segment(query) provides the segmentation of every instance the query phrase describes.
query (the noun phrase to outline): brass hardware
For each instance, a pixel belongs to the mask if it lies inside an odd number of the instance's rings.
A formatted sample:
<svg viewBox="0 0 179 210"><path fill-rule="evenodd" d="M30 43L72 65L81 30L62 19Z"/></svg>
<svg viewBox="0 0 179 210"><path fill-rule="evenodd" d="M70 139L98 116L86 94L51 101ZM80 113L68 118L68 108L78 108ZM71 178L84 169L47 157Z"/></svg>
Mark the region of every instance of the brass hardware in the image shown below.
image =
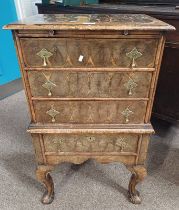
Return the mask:
<svg viewBox="0 0 179 210"><path fill-rule="evenodd" d="M58 111L54 109L54 105L51 105L51 109L46 112L46 114L47 114L52 117L52 121L53 123L57 120L55 118L56 116L57 115L61 112L58 112Z"/></svg>
<svg viewBox="0 0 179 210"><path fill-rule="evenodd" d="M125 35L125 36L129 34L129 31L128 30L124 30L123 34Z"/></svg>
<svg viewBox="0 0 179 210"><path fill-rule="evenodd" d="M55 54L56 53L58 48L56 46L52 48L52 50Z"/></svg>
<svg viewBox="0 0 179 210"><path fill-rule="evenodd" d="M55 144L56 148L57 146L58 152L60 152L62 151L62 147L61 147L63 144L63 139L52 139L52 143Z"/></svg>
<svg viewBox="0 0 179 210"><path fill-rule="evenodd" d="M118 148L120 152L123 152L127 145L127 144L124 140L124 138L120 137L122 138L117 138L115 141L115 149L118 150Z"/></svg>
<svg viewBox="0 0 179 210"><path fill-rule="evenodd" d="M95 137L87 137L88 142L93 143L91 142L95 142Z"/></svg>
<svg viewBox="0 0 179 210"><path fill-rule="evenodd" d="M127 53L126 52L126 56L132 60L132 68L136 67L136 59L140 58L142 55L142 53L138 51L136 47L134 47L131 52Z"/></svg>
<svg viewBox="0 0 179 210"><path fill-rule="evenodd" d="M47 81L42 85L42 87L48 90L48 96L52 96L52 92L51 92L54 87L56 87L56 84L51 81L50 82L51 73L50 75L46 75L44 72L43 74Z"/></svg>
<svg viewBox="0 0 179 210"><path fill-rule="evenodd" d="M120 113L125 117L125 122L128 123L129 121L129 117L132 113L133 114L135 113L128 108L125 109L125 110Z"/></svg>
<svg viewBox="0 0 179 210"><path fill-rule="evenodd" d="M138 86L137 83L135 83L133 79L129 77L129 78L128 82L123 85L127 88L128 92L129 97L130 96L133 95L133 89L137 87Z"/></svg>
<svg viewBox="0 0 179 210"><path fill-rule="evenodd" d="M55 32L54 30L49 30L49 35L52 36L56 33Z"/></svg>
<svg viewBox="0 0 179 210"><path fill-rule="evenodd" d="M87 137L87 142L89 143L88 150L92 152L93 152L93 144L94 144L96 139L94 138L96 137L91 136L93 137Z"/></svg>
<svg viewBox="0 0 179 210"><path fill-rule="evenodd" d="M43 66L46 67L47 66L49 62L49 58L54 55L46 49L44 48L35 55L37 55L43 59Z"/></svg>

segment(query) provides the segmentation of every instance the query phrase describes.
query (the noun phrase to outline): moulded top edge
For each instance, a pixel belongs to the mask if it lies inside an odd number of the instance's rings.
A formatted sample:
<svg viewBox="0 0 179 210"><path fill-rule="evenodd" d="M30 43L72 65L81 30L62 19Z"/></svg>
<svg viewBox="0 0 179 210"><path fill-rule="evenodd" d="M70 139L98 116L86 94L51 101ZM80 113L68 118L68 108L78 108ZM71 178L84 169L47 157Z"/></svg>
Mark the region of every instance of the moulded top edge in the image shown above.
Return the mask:
<svg viewBox="0 0 179 210"><path fill-rule="evenodd" d="M143 31L149 30L162 31L175 30L175 28L169 24L147 15L141 14L54 14L39 14L19 21L14 23L9 24L3 27L5 29L18 30L18 29L27 30L55 30L138 30L145 30Z"/></svg>

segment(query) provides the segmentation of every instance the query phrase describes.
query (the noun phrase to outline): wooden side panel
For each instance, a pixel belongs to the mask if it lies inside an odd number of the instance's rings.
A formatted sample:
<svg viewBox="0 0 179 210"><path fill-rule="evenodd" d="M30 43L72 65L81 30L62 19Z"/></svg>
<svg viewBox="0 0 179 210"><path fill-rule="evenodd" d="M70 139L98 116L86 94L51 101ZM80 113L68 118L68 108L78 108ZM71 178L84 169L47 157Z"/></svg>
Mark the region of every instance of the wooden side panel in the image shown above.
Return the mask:
<svg viewBox="0 0 179 210"><path fill-rule="evenodd" d="M143 137L139 153L138 162L138 164L142 164L140 165L144 164L144 163L146 159L148 148L148 146L150 135L143 135Z"/></svg>
<svg viewBox="0 0 179 210"><path fill-rule="evenodd" d="M36 160L38 164L44 164L44 159L43 155L44 155L43 153L42 146L40 142L40 135L38 134L31 134L32 138L32 140L35 152Z"/></svg>

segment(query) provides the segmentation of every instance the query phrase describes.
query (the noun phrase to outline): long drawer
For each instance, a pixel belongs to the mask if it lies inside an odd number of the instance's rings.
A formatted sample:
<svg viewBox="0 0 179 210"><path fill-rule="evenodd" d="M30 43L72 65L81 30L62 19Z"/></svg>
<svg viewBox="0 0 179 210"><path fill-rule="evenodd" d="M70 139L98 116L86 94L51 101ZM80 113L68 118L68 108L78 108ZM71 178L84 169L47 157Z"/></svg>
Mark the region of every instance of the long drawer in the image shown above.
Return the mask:
<svg viewBox="0 0 179 210"><path fill-rule="evenodd" d="M36 151L38 162L45 162L51 164L56 164L67 161L71 161L75 163L79 163L85 159L93 158L102 162L110 162L110 160L116 161L120 161L126 164L143 164L146 157L147 147L148 146L149 134L143 134L143 135L136 133L107 133L103 134L91 133L81 133L76 134L72 133L61 133L51 134L44 133L40 134L33 134L33 140Z"/></svg>
<svg viewBox="0 0 179 210"><path fill-rule="evenodd" d="M103 101L96 100L90 101L81 100L73 101L50 101L46 101L37 100L33 101L37 123L79 123L86 124L84 123L99 124L105 124L103 123L110 124L117 124L128 123L132 124L139 123L137 124L144 123L144 121L146 111L147 101L134 100L122 101L117 100Z"/></svg>
<svg viewBox="0 0 179 210"><path fill-rule="evenodd" d="M157 38L125 38L123 39L106 39L84 38L86 39L78 38L21 38L20 41L23 57L23 62L26 67L49 67L53 68L56 67L60 68L73 67L81 68L88 67L90 68L95 67L114 67L131 68L129 67L150 68L155 67L156 53L157 52L158 40Z"/></svg>
<svg viewBox="0 0 179 210"><path fill-rule="evenodd" d="M91 152L89 153L95 152L93 153L100 152L114 152L118 153L125 152L131 152L136 153L137 149L138 135L126 134L117 134L99 134L101 135L93 134L81 134L83 135L75 134L47 134L43 137L44 141L45 151L50 153L50 152L58 154L67 152L71 152L86 153Z"/></svg>
<svg viewBox="0 0 179 210"><path fill-rule="evenodd" d="M28 71L28 76L30 84L31 92L33 97L49 97L72 98L114 98L132 98L130 97L139 98L148 98L148 96L152 74L151 72L91 72L87 72L83 70L83 71L72 72L66 71Z"/></svg>

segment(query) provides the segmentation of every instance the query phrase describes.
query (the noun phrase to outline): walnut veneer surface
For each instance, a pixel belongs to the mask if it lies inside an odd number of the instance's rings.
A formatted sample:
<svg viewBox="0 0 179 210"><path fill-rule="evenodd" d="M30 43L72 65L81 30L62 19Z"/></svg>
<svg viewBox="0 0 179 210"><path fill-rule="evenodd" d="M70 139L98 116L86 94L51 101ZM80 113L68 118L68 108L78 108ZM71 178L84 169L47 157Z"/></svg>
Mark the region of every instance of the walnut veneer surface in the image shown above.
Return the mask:
<svg viewBox="0 0 179 210"><path fill-rule="evenodd" d="M43 204L48 204L52 202L54 197L54 183L49 173L55 165L64 162L71 162L75 164L80 164L91 158L103 163L109 163L115 161L124 163L132 173L128 191L131 202L137 204L142 202L135 188L137 183L146 176L146 170L144 164L146 157L149 137L153 130L150 121L152 107L165 41L164 32L175 28L163 22L145 15L69 15L38 15L16 23L10 24L4 27L12 30L17 51L31 116L31 123L28 130L32 136L38 167L36 172L38 180L45 185L46 191L42 199Z"/></svg>

